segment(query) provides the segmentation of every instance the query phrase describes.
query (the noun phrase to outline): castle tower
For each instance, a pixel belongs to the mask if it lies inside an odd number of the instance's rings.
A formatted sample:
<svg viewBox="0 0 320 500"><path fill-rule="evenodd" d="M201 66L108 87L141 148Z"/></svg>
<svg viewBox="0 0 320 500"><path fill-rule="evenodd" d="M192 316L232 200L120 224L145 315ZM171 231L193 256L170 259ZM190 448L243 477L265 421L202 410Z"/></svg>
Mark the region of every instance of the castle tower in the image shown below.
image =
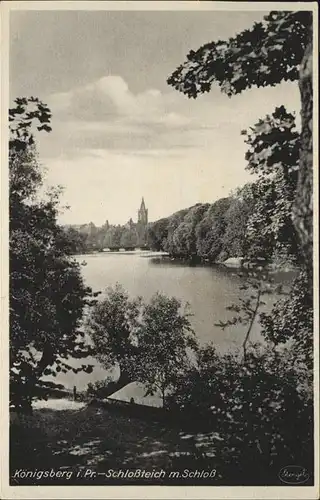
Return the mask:
<svg viewBox="0 0 320 500"><path fill-rule="evenodd" d="M143 196L140 207L138 211L137 233L138 235L138 244L140 248L144 248L146 245L146 233L148 221L148 209L146 209L145 204Z"/></svg>
<svg viewBox="0 0 320 500"><path fill-rule="evenodd" d="M142 196L142 200L140 208L138 211L138 224L145 225L149 224L148 223L148 209L146 209L144 199Z"/></svg>

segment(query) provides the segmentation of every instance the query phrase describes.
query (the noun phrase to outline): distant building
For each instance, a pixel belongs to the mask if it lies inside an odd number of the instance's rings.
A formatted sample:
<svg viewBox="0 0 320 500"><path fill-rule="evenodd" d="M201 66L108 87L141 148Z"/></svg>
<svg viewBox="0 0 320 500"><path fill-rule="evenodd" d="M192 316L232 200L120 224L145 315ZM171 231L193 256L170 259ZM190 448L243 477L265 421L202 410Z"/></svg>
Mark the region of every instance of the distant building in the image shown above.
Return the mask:
<svg viewBox="0 0 320 500"><path fill-rule="evenodd" d="M138 224L145 225L149 224L148 223L148 209L146 209L144 199L142 196L142 200L140 208L138 211Z"/></svg>
<svg viewBox="0 0 320 500"><path fill-rule="evenodd" d="M144 198L142 197L140 208L138 212L137 233L138 239L138 246L142 247L146 246L147 243L146 238L146 232L148 221L148 209L146 209Z"/></svg>
<svg viewBox="0 0 320 500"><path fill-rule="evenodd" d="M66 227L72 227L87 237L86 244L90 249L100 249L114 247L140 247L142 248L147 246L146 233L148 222L148 209L146 208L143 196L140 207L138 210L138 219L135 223L131 217L124 226L110 224L107 219L101 227L97 227L91 222L87 224L68 226Z"/></svg>

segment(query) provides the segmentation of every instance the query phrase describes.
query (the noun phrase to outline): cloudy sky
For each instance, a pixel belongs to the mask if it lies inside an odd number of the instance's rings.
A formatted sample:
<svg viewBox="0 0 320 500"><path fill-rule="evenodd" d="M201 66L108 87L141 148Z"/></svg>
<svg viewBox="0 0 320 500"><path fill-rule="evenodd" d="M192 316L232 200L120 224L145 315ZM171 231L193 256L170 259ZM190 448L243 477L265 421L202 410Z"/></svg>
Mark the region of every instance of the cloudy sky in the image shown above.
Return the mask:
<svg viewBox="0 0 320 500"><path fill-rule="evenodd" d="M100 226L106 219L114 223L123 223L134 217L143 195L152 221L199 202L212 202L249 180L250 176L245 170L245 146L240 132L282 103L290 110L299 110L299 94L297 84L288 83L265 89L253 89L230 99L215 88L207 95L190 100L167 85L165 80L185 58L190 49L196 49L208 41L227 38L261 20L264 12L170 11L155 12L149 11L18 11L10 13L10 97L36 95L50 106L53 114L53 133L38 136L40 157L47 170L46 185L64 185L62 203L71 207L60 216L61 223L83 223L91 221Z"/></svg>

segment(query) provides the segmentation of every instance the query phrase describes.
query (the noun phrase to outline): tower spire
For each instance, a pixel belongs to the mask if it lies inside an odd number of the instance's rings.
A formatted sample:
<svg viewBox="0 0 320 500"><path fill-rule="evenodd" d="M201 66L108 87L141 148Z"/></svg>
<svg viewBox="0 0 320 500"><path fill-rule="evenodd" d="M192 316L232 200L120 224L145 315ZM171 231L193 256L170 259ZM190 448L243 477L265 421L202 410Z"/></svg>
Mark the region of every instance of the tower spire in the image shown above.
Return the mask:
<svg viewBox="0 0 320 500"><path fill-rule="evenodd" d="M140 208L138 211L138 223L145 225L147 225L148 221L148 211L145 206L145 204L144 197L142 197Z"/></svg>

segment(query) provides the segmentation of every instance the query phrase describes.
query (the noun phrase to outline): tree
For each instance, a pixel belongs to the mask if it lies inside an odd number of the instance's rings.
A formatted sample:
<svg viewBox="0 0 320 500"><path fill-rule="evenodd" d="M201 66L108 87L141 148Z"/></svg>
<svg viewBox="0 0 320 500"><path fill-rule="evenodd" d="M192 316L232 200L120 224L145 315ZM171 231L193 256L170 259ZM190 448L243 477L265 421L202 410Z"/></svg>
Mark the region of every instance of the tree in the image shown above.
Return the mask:
<svg viewBox="0 0 320 500"><path fill-rule="evenodd" d="M308 367L311 384L313 376L312 370L313 362L313 296L308 285L308 276L305 270L302 270L295 279L293 283L289 294L283 297L274 304L270 314L260 313L260 322L262 326L262 333L267 341L277 346L285 345L288 341L292 341L292 348L295 354L297 363L303 363Z"/></svg>
<svg viewBox="0 0 320 500"><path fill-rule="evenodd" d="M66 238L69 244L70 252L73 254L79 254L86 253L87 249L86 242L86 236L82 233L79 232L79 231L72 227L68 227L64 229L65 231Z"/></svg>
<svg viewBox="0 0 320 500"><path fill-rule="evenodd" d="M85 224L80 227L80 232L85 235L85 240L87 249L89 252L92 251L99 249L98 234L98 229L93 222L88 223L90 224Z"/></svg>
<svg viewBox="0 0 320 500"><path fill-rule="evenodd" d="M268 260L281 257L284 261L290 259L296 261L298 253L298 245L296 232L292 219L293 204L297 186L299 164L300 136L295 127L295 118L293 114L287 112L284 106L280 106L271 114L262 119L247 131L241 133L247 137L245 141L249 148L246 154L247 165L246 169L252 173L258 175L258 179L252 186L251 190L255 203L254 208L247 222L247 237L249 244L249 255L262 257Z"/></svg>
<svg viewBox="0 0 320 500"><path fill-rule="evenodd" d="M225 484L266 485L277 485L279 471L284 463L297 463L302 460L311 475L313 467L312 460L313 427L312 422L312 401L310 386L304 385L304 373L296 370L294 357L291 350L283 349L279 351L259 346L249 349L245 365L238 353L221 354L211 345L199 349L195 365L183 374L178 380L167 398L169 408L178 408L183 418L186 431L213 432L220 438L212 442L215 465L222 475Z"/></svg>
<svg viewBox="0 0 320 500"><path fill-rule="evenodd" d="M104 242L104 246L107 247L120 247L121 239L122 235L124 231L124 227L119 225L117 226L112 226L108 229Z"/></svg>
<svg viewBox="0 0 320 500"><path fill-rule="evenodd" d="M125 247L123 248L130 247L136 247L137 243L138 243L138 239L136 230L133 228L125 228L122 234L120 242L120 246Z"/></svg>
<svg viewBox="0 0 320 500"><path fill-rule="evenodd" d="M313 283L312 275L313 273L313 93L312 62L313 58L312 43L312 26L311 15L309 15L310 19L307 37L307 43L303 58L300 65L299 78L299 85L302 105L301 114L301 147L300 154L298 183L293 210L293 219L298 234L302 256L307 275L309 292L312 293Z"/></svg>
<svg viewBox="0 0 320 500"><path fill-rule="evenodd" d="M312 27L312 13L307 11L290 12L286 11L272 12L264 17L263 22L255 23L251 29L247 29L226 41L220 41L207 43L196 51L190 51L185 62L168 78L168 83L194 99L198 94L210 91L212 83L216 82L224 93L230 96L241 92L253 86L262 87L277 84L284 80L296 81L299 77L299 67L310 43L310 31Z"/></svg>
<svg viewBox="0 0 320 500"><path fill-rule="evenodd" d="M204 214L204 216L197 226L196 228L197 246L198 255L203 258L206 258L213 262L217 259L222 250L223 238L226 228L225 214L230 206L231 198L222 198L213 203Z"/></svg>
<svg viewBox="0 0 320 500"><path fill-rule="evenodd" d="M239 324L241 324L247 327L246 333L242 343L243 353L243 360L246 361L247 357L248 346L250 343L250 336L254 323L258 316L258 312L263 305L265 305L261 297L271 293L270 284L269 282L267 286L263 286L262 280L252 277L247 279L246 282L240 285L239 289L243 293L243 297L239 297L239 303L229 305L226 309L234 313L233 318L223 322L221 321L215 325L222 328L223 330L232 326Z"/></svg>
<svg viewBox="0 0 320 500"><path fill-rule="evenodd" d="M285 12L270 12L261 23L255 23L253 27L226 41L213 42L189 53L187 61L170 76L168 83L194 99L201 93L209 91L213 82L217 82L223 92L230 96L254 86L260 87L277 84L284 80L299 81L301 100L301 114L302 128L300 138L294 127L294 116L281 107L256 125L249 133L245 132L250 149L247 154L248 169L259 174L258 197L262 195L263 203L257 206L249 224L249 232L258 236L254 226L260 230L264 239L263 245L271 251L275 241L293 253L302 269L291 290L289 300L274 307L274 315L264 319L266 336L278 340L291 337L287 329L291 322L289 302L296 304L294 323L300 327L294 334L297 345L301 345L301 339L308 339L305 344L307 350L305 358L310 360L310 339L312 335L313 257L313 157L312 139L313 127L312 36L312 11ZM267 224L261 224L267 213Z"/></svg>
<svg viewBox="0 0 320 500"><path fill-rule="evenodd" d="M188 314L181 310L181 302L176 298L157 293L152 298L149 304L144 306L142 314L141 325L138 331L138 361L135 367L135 375L137 379L145 384L149 392L160 391L163 403L165 407L166 394L175 383L178 377L182 375L190 364L190 353L197 351L197 342L189 320Z"/></svg>
<svg viewBox="0 0 320 500"><path fill-rule="evenodd" d="M313 224L312 177L313 164L312 135L312 111L313 107L312 78L312 12L306 11L289 12L283 11L269 13L261 23L254 23L253 27L226 41L211 42L188 54L186 62L178 68L168 79L168 83L189 96L195 98L201 93L210 91L212 83L216 82L224 93L231 96L253 86L262 87L277 84L284 80L299 81L302 109L301 113L302 129L298 184L293 211L293 221L298 234L300 247L309 279L309 288L312 289Z"/></svg>
<svg viewBox="0 0 320 500"><path fill-rule="evenodd" d="M183 220L185 215L187 214L189 209L187 208L176 212L167 219L169 219L167 229L167 236L165 240L164 250L168 252L169 254L174 256L175 254L175 247L173 239L174 232Z"/></svg>
<svg viewBox="0 0 320 500"><path fill-rule="evenodd" d="M33 398L45 396L50 385L41 380L43 375L55 375L60 371L66 372L72 367L64 360L70 357L81 358L88 356L90 349L85 343L80 327L84 307L91 304L92 291L83 284L79 264L70 258L70 245L65 233L57 223L58 201L58 191L52 191L47 200L37 200L37 193L42 181L42 173L37 159L34 129L50 132L50 110L38 98L16 98L14 107L9 110L10 134L9 142L10 218L9 248L10 254L10 403L19 411L30 411ZM91 366L85 364L79 370L84 369L90 372Z"/></svg>
<svg viewBox="0 0 320 500"><path fill-rule="evenodd" d="M120 370L119 383L125 385L132 380L132 372L135 356L137 352L137 331L139 327L139 319L142 303L140 298L134 299L130 299L127 293L119 283L112 287L108 287L104 298L95 305L90 312L86 324L86 330L93 342L95 355L96 357L103 365L107 369L117 364Z"/></svg>
<svg viewBox="0 0 320 500"><path fill-rule="evenodd" d="M103 246L104 248L108 248L113 246L113 237L114 231L112 226L111 225L105 233L105 235L103 241Z"/></svg>
<svg viewBox="0 0 320 500"><path fill-rule="evenodd" d="M252 194L252 184L247 184L242 188L237 190L235 194L232 197L230 206L224 215L226 226L222 242L222 254L220 257L222 261L229 257L244 257L247 253L250 245L248 241L247 232L248 218L253 214L254 210L255 201Z"/></svg>
<svg viewBox="0 0 320 500"><path fill-rule="evenodd" d="M189 209L185 216L183 220L173 233L173 237L174 253L188 258L193 258L197 255L196 240L196 228L199 222L201 221L204 214L208 209L210 205L208 204L198 204Z"/></svg>
<svg viewBox="0 0 320 500"><path fill-rule="evenodd" d="M153 250L159 251L164 250L166 240L168 232L167 230L168 222L169 222L168 218L164 218L157 221L148 224L146 231L147 245Z"/></svg>
<svg viewBox="0 0 320 500"><path fill-rule="evenodd" d="M187 314L181 310L181 303L176 298L172 298L159 294L154 295L149 304L143 304L141 297L131 299L121 285L117 284L113 287L107 288L105 297L92 308L88 317L86 330L93 342L94 346L95 357L101 362L106 369L117 365L121 371L117 384L118 388L134 380L145 383L148 391L160 390L164 402L166 392L175 379L178 373L182 373L188 363L187 349L196 349L197 344Z"/></svg>
<svg viewBox="0 0 320 500"><path fill-rule="evenodd" d="M105 237L106 237L107 229L105 226L101 226L103 227L97 228L97 231L95 239L97 247L99 251L103 251L104 247Z"/></svg>

